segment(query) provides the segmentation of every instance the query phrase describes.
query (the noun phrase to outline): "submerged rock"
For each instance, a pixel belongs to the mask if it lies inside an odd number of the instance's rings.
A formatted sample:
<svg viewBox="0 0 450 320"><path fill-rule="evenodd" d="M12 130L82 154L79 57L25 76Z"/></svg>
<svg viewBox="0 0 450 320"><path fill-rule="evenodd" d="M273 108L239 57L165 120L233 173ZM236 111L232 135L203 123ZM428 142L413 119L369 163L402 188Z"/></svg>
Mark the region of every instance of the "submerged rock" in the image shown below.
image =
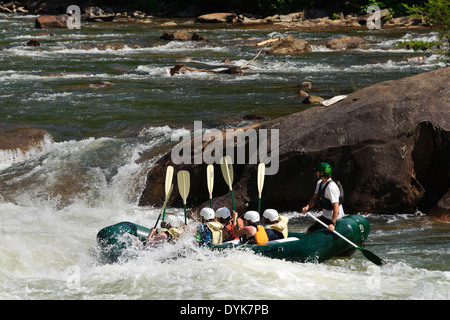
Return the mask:
<svg viewBox="0 0 450 320"><path fill-rule="evenodd" d="M26 45L29 46L33 47L37 47L40 46L40 42L35 38L32 38L32 39L28 41Z"/></svg>
<svg viewBox="0 0 450 320"><path fill-rule="evenodd" d="M345 213L366 212L389 214L400 213L413 213L417 208L426 213L448 192L450 183L450 103L450 67L394 81L385 81L349 94L347 98L328 107L315 107L281 118L253 125L253 129L279 130L279 168L276 175L266 175L262 197L263 208L273 207L282 210L299 210L312 196L316 181L313 175L313 169L319 161L329 162L333 168L333 178L342 182L345 190ZM236 164L234 168L234 198L239 212L257 208L258 196L256 178L257 164ZM146 187L140 199L140 205L161 205L164 198L165 167L172 164L170 152L159 160L153 169L148 172ZM206 182L206 164L176 164L176 170L189 170L191 174L191 189L188 199L188 206L198 208L209 204ZM229 191L221 175L219 165L215 164L217 175L214 186L213 209L223 205L231 206ZM181 206L181 199L175 189L169 203ZM202 151L212 142L207 141L202 143ZM272 150L269 142L266 150ZM265 171L272 165L268 163ZM223 154L227 151L224 145Z"/></svg>
<svg viewBox="0 0 450 320"><path fill-rule="evenodd" d="M190 34L185 30L180 30L182 31L172 32L167 32L160 36L160 39L170 41L190 41L188 40L195 41L208 41L208 39L204 36L200 36L198 33Z"/></svg>

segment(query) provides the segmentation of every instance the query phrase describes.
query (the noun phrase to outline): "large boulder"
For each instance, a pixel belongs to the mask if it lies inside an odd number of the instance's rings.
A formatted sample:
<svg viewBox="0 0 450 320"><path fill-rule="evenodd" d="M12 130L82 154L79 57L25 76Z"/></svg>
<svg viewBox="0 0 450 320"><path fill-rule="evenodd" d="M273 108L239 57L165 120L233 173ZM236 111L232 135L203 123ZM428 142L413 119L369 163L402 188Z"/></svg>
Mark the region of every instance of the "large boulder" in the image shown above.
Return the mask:
<svg viewBox="0 0 450 320"><path fill-rule="evenodd" d="M331 40L327 42L326 47L333 50L344 50L349 49L364 48L365 42L364 38L359 37L347 36L343 36L343 37L336 39Z"/></svg>
<svg viewBox="0 0 450 320"><path fill-rule="evenodd" d="M7 150L25 152L29 151L31 148L35 148L39 149L41 144L44 140L48 133L47 131L41 129L26 127L15 126L3 123L0 123L0 150Z"/></svg>
<svg viewBox="0 0 450 320"><path fill-rule="evenodd" d="M238 17L235 13L212 13L208 14L202 15L196 18L196 22L203 23L229 23L234 22L232 21Z"/></svg>
<svg viewBox="0 0 450 320"><path fill-rule="evenodd" d="M302 39L296 39L291 34L287 36L282 38L278 41L273 44L267 51L268 54L291 55L301 54L302 53L311 51L311 47L309 43Z"/></svg>
<svg viewBox="0 0 450 320"><path fill-rule="evenodd" d="M40 16L36 17L35 24L35 28L67 28L67 20L69 16L66 14L63 14L59 15L48 15Z"/></svg>
<svg viewBox="0 0 450 320"><path fill-rule="evenodd" d="M314 107L285 117L254 125L255 129L279 130L279 169L276 175L266 175L262 198L263 208L272 207L282 210L299 210L312 196L316 180L313 175L313 168L320 161L329 162L333 168L333 177L344 185L345 193L344 206L346 213L365 212L390 214L399 213L413 213L418 208L426 213L448 192L450 183L450 88L449 84L450 68L445 68L394 81L385 81L349 94L347 98L329 107ZM234 183L233 188L237 209L242 211L257 207L256 164L234 165ZM161 205L164 198L164 176L167 165L172 164L169 152L147 175L147 185L140 200L141 205ZM206 164L176 165L176 171L184 169L191 171L191 190L187 205L197 208L208 204L208 195L206 181ZM217 174L215 181L213 207L231 204L229 192L220 173L219 165L215 165ZM182 202L175 189L170 203L177 205ZM209 142L205 142L202 147L206 147ZM269 143L267 150L272 148Z"/></svg>
<svg viewBox="0 0 450 320"><path fill-rule="evenodd" d="M438 202L429 212L429 215L434 216L435 216L439 219L448 222L450 222L450 189Z"/></svg>

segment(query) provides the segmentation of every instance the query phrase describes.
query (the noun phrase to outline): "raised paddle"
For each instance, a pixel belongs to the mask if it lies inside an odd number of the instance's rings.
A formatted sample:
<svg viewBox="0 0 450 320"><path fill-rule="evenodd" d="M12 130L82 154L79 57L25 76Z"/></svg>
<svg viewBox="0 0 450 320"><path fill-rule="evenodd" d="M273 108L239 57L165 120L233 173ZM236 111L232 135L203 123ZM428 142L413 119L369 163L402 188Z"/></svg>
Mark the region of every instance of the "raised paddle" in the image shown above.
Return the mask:
<svg viewBox="0 0 450 320"><path fill-rule="evenodd" d="M258 212L260 215L261 207L261 203L262 191L264 183L265 171L265 165L264 163L260 163L258 166L257 178L258 196Z"/></svg>
<svg viewBox="0 0 450 320"><path fill-rule="evenodd" d="M362 248L355 244L339 233L335 230L333 230L334 233L341 238L350 244L354 247L361 251L364 256L368 259L375 264L379 266L386 264L386 262L368 250ZM328 226L323 222L308 212L305 213L326 228L328 228Z"/></svg>
<svg viewBox="0 0 450 320"><path fill-rule="evenodd" d="M188 171L184 170L178 172L177 176L178 186L179 192L183 200L184 210L185 221L185 225L187 225L186 201L187 198L189 193L190 187L190 175Z"/></svg>
<svg viewBox="0 0 450 320"><path fill-rule="evenodd" d="M212 207L212 196L214 180L214 168L212 164L211 164L207 166L207 185L209 193L210 207L211 209Z"/></svg>
<svg viewBox="0 0 450 320"><path fill-rule="evenodd" d="M165 214L165 212L167 203L169 199L173 189L173 184L171 184L167 193L166 194L165 200L163 206L156 222L154 228L156 228L160 218L163 213L163 210Z"/></svg>
<svg viewBox="0 0 450 320"><path fill-rule="evenodd" d="M172 184L173 172L174 170L172 166L168 166L166 170L165 187L165 201L161 211L159 215L154 228L156 228L160 218L161 218L161 213L163 216L163 220L161 221L164 221L165 217L166 207L168 200L172 191L173 186Z"/></svg>
<svg viewBox="0 0 450 320"><path fill-rule="evenodd" d="M173 178L174 169L172 166L168 166L166 170L165 187L165 193L166 197L169 192L170 188L173 188L172 182ZM166 206L164 206L163 216L163 220L161 221L165 221L165 218Z"/></svg>
<svg viewBox="0 0 450 320"><path fill-rule="evenodd" d="M231 158L228 156L224 156L226 157L221 158L221 168L222 174L226 183L229 187L230 192L234 211L236 211L233 192L232 190L233 178L233 168Z"/></svg>

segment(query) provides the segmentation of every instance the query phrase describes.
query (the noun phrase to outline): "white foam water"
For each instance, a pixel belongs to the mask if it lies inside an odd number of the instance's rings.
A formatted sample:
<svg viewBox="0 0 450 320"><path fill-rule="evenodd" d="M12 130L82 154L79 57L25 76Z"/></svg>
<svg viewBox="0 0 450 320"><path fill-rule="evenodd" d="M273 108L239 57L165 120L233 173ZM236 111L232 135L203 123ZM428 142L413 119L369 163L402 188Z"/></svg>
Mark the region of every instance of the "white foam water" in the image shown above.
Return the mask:
<svg viewBox="0 0 450 320"><path fill-rule="evenodd" d="M129 221L151 228L160 214L159 208L137 206L137 197L145 182L145 172L154 165L155 158L146 163L136 162L141 152L165 142L174 134L182 134L186 129L174 129L164 126L142 129L137 140L125 141L114 138L91 138L79 141L54 142L47 146L46 151L0 172L0 182L6 173L15 175L8 183L33 181L42 186L47 194L57 183L59 173L68 171L79 175L78 167L83 167L81 179L85 185L82 194L74 192L69 202L62 205L58 197L43 197L36 193L37 186L21 189L11 201L0 197L0 299L195 299L218 300L269 299L347 299L356 300L379 299L449 299L450 271L444 267L426 268L426 260L417 261L413 256L434 250L416 247L411 239L425 239L434 227L424 220L424 215L366 216L373 225L366 247L389 262L384 268L376 266L359 254L349 258L333 259L321 264L270 259L248 251L232 250L220 252L198 247L191 232L187 232L176 245L168 244L144 251L138 247L130 249L136 257L107 265L101 260L96 242L96 233L104 227L122 221ZM290 219L290 231L302 232L313 222L298 212L284 212ZM442 247L437 251L449 260L449 242L441 239ZM167 213L183 215L183 209L168 207ZM190 225L195 228L198 222L190 221ZM76 183L68 189L80 187Z"/></svg>

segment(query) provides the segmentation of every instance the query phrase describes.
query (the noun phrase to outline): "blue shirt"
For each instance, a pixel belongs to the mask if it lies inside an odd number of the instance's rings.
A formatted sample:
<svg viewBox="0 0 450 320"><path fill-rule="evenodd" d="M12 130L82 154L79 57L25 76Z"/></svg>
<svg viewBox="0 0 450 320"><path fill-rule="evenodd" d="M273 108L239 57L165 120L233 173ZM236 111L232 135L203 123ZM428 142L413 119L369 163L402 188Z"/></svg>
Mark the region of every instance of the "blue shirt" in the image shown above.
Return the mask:
<svg viewBox="0 0 450 320"><path fill-rule="evenodd" d="M197 227L196 234L196 238L200 245L207 245L212 243L212 232L208 226L206 224L202 223Z"/></svg>

